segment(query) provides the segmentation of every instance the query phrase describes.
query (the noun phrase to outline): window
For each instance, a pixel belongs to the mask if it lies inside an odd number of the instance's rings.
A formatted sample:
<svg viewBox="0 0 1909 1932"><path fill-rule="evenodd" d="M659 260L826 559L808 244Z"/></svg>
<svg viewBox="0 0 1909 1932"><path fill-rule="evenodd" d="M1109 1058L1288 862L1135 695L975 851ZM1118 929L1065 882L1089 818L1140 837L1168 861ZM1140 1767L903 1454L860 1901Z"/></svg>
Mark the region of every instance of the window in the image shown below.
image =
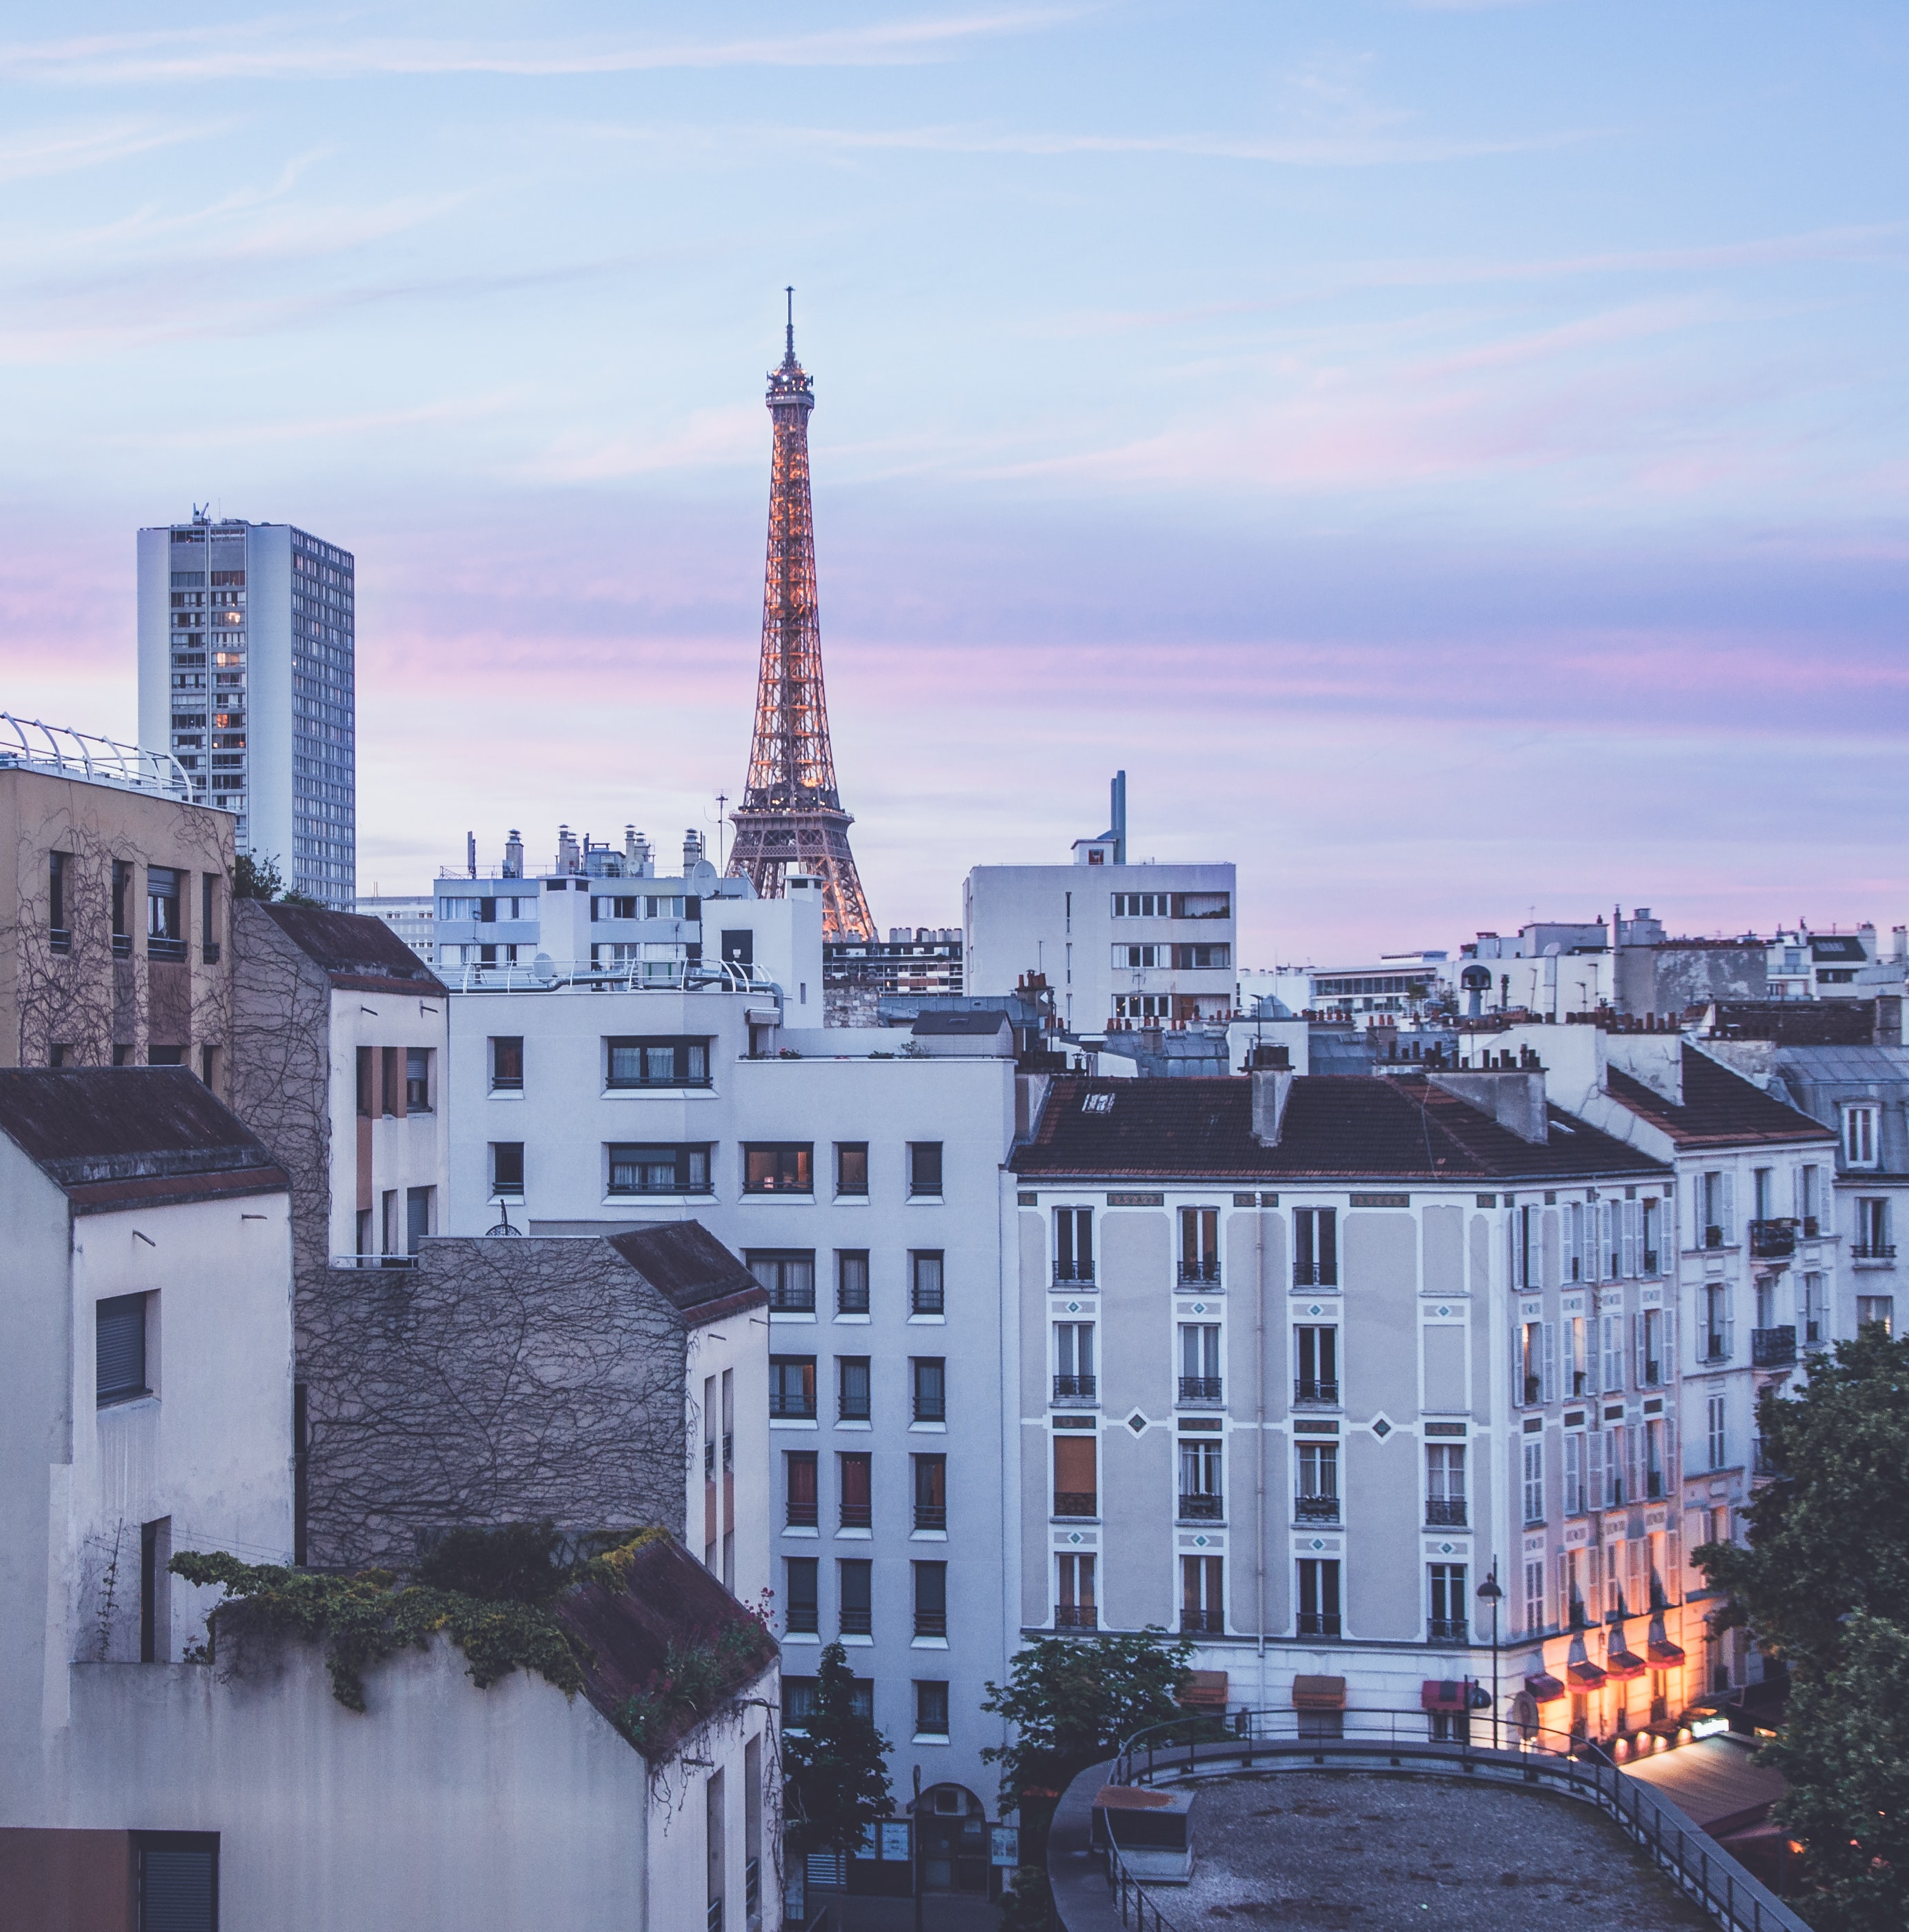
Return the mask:
<svg viewBox="0 0 1909 1932"><path fill-rule="evenodd" d="M186 954L181 919L180 872L171 868L150 866L147 869L147 952L151 958L182 962Z"/></svg>
<svg viewBox="0 0 1909 1932"><path fill-rule="evenodd" d="M1302 1440L1297 1443L1298 1486L1295 1511L1296 1521L1336 1522L1339 1520L1338 1445L1335 1442Z"/></svg>
<svg viewBox="0 0 1909 1932"><path fill-rule="evenodd" d="M1052 1392L1056 1402L1097 1400L1094 1324L1090 1322L1062 1322L1053 1324L1056 1363Z"/></svg>
<svg viewBox="0 0 1909 1932"><path fill-rule="evenodd" d="M375 1088L375 1050L366 1046L355 1048L355 1111L359 1118L370 1118L373 1114L376 1103Z"/></svg>
<svg viewBox="0 0 1909 1932"><path fill-rule="evenodd" d="M1512 1247L1511 1276L1515 1286L1527 1288L1537 1286L1538 1258L1534 1237L1539 1233L1541 1210L1528 1205L1518 1208L1510 1220L1509 1227Z"/></svg>
<svg viewBox="0 0 1909 1932"><path fill-rule="evenodd" d="M1336 1210L1330 1208L1296 1210L1294 1214L1294 1284L1299 1286L1337 1285Z"/></svg>
<svg viewBox="0 0 1909 1932"><path fill-rule="evenodd" d="M777 1192L808 1194L813 1192L811 1144L749 1144L744 1146L745 1192L753 1195Z"/></svg>
<svg viewBox="0 0 1909 1932"><path fill-rule="evenodd" d="M866 1315L870 1312L868 1252L838 1250L836 1256L837 1269L836 1310L838 1315Z"/></svg>
<svg viewBox="0 0 1909 1932"><path fill-rule="evenodd" d="M1647 1277L1656 1276L1662 1271L1662 1204L1654 1197L1641 1202L1641 1229L1640 1272Z"/></svg>
<svg viewBox="0 0 1909 1932"><path fill-rule="evenodd" d="M1337 1559L1302 1558L1298 1561L1297 1635L1337 1638L1341 1634L1340 1577L1341 1564Z"/></svg>
<svg viewBox="0 0 1909 1932"><path fill-rule="evenodd" d="M814 1634L820 1631L818 1590L819 1559L813 1558L791 1558L785 1559L787 1592L786 1630L791 1633Z"/></svg>
<svg viewBox="0 0 1909 1932"><path fill-rule="evenodd" d="M181 1046L162 1046L154 1045L149 1046L146 1064L153 1066L181 1066L186 1064L186 1048Z"/></svg>
<svg viewBox="0 0 1909 1932"><path fill-rule="evenodd" d="M1428 1565L1429 1600L1428 1636L1431 1641L1464 1641L1467 1635L1467 1566L1461 1564L1436 1563Z"/></svg>
<svg viewBox="0 0 1909 1932"><path fill-rule="evenodd" d="M1230 945L1225 944L1176 944L1171 948L1172 966L1176 970L1224 970L1230 968Z"/></svg>
<svg viewBox="0 0 1909 1932"><path fill-rule="evenodd" d="M1218 1284L1221 1278L1218 1243L1218 1209L1184 1207L1179 1210L1179 1280L1183 1283Z"/></svg>
<svg viewBox="0 0 1909 1932"><path fill-rule="evenodd" d="M1820 1234L1821 1210L1820 1168L1814 1164L1806 1164L1799 1168L1797 1205L1803 1234L1806 1238L1815 1238Z"/></svg>
<svg viewBox="0 0 1909 1932"><path fill-rule="evenodd" d="M1726 1172L1711 1172L1703 1174L1699 1199L1700 1246L1707 1248L1717 1248L1734 1244L1734 1177Z"/></svg>
<svg viewBox="0 0 1909 1932"><path fill-rule="evenodd" d="M1180 1354L1179 1398L1181 1402L1216 1402L1221 1400L1223 1384L1220 1369L1220 1328L1216 1324L1181 1324L1179 1328Z"/></svg>
<svg viewBox="0 0 1909 1932"><path fill-rule="evenodd" d="M867 1452L838 1454L838 1523L842 1529L872 1528L872 1456Z"/></svg>
<svg viewBox="0 0 1909 1932"><path fill-rule="evenodd" d="M1113 917L1170 917L1169 896L1164 893L1115 893L1111 896L1111 911Z"/></svg>
<svg viewBox="0 0 1909 1932"><path fill-rule="evenodd" d="M1887 1335L1893 1335L1893 1298L1890 1296L1858 1296L1857 1310L1858 1328L1878 1324Z"/></svg>
<svg viewBox="0 0 1909 1932"><path fill-rule="evenodd" d="M1183 1520L1218 1521L1224 1514L1222 1490L1223 1445L1218 1438L1203 1437L1197 1438L1182 1438L1179 1444L1179 1515Z"/></svg>
<svg viewBox="0 0 1909 1932"><path fill-rule="evenodd" d="M150 1394L147 1382L147 1297L142 1293L105 1299L96 1304L96 1402L100 1407Z"/></svg>
<svg viewBox="0 0 1909 1932"><path fill-rule="evenodd" d="M1857 1199L1857 1240L1851 1252L1856 1259L1887 1260L1893 1258L1894 1251L1890 1239L1887 1197L1862 1197Z"/></svg>
<svg viewBox="0 0 1909 1932"><path fill-rule="evenodd" d="M380 1049L380 1111L385 1116L396 1117L402 1112L403 1090L399 1074L400 1062L399 1049L388 1047Z"/></svg>
<svg viewBox="0 0 1909 1932"><path fill-rule="evenodd" d="M814 1420L816 1417L816 1359L812 1357L772 1356L770 1361L770 1414L772 1418Z"/></svg>
<svg viewBox="0 0 1909 1932"><path fill-rule="evenodd" d="M947 1526L946 1482L946 1456L939 1454L912 1456L913 1493L913 1528L920 1532L946 1531Z"/></svg>
<svg viewBox="0 0 1909 1932"><path fill-rule="evenodd" d="M1518 1384L1517 1400L1522 1406L1540 1404L1545 1399L1543 1366L1545 1325L1538 1320L1521 1322L1516 1332Z"/></svg>
<svg viewBox="0 0 1909 1932"><path fill-rule="evenodd" d="M1340 1398L1336 1328L1305 1325L1295 1328L1296 1380L1295 1401L1337 1406Z"/></svg>
<svg viewBox="0 0 1909 1932"><path fill-rule="evenodd" d="M1662 1309L1647 1309L1638 1318L1638 1376L1640 1387L1646 1388L1662 1387L1665 1377L1665 1314Z"/></svg>
<svg viewBox="0 0 1909 1932"><path fill-rule="evenodd" d="M943 1561L913 1562L914 1634L916 1637L945 1637L947 1634L947 1564Z"/></svg>
<svg viewBox="0 0 1909 1932"><path fill-rule="evenodd" d="M1825 1306L1824 1277L1821 1273L1809 1272L1803 1276L1803 1311L1804 1330L1803 1340L1806 1346L1821 1342L1825 1338Z"/></svg>
<svg viewBox="0 0 1909 1932"><path fill-rule="evenodd" d="M1730 1317L1728 1286L1723 1282L1707 1282L1703 1290L1703 1330L1701 1336L1701 1359L1707 1363L1719 1363L1728 1360L1731 1353L1731 1331L1734 1325Z"/></svg>
<svg viewBox="0 0 1909 1932"><path fill-rule="evenodd" d="M1095 1595L1095 1556L1091 1554L1062 1554L1058 1556L1054 1624L1056 1630L1071 1628L1096 1629L1097 1610Z"/></svg>
<svg viewBox="0 0 1909 1932"><path fill-rule="evenodd" d="M421 1252L422 1240L430 1234L434 1188L428 1186L409 1188L406 1196L406 1232L405 1251L406 1255L415 1258Z"/></svg>
<svg viewBox="0 0 1909 1932"><path fill-rule="evenodd" d="M943 1256L940 1251L920 1251L910 1252L910 1313L913 1316L940 1316L945 1314Z"/></svg>
<svg viewBox="0 0 1909 1932"><path fill-rule="evenodd" d="M838 1143L835 1144L835 1191L838 1196L865 1197L868 1192L868 1144L859 1143Z"/></svg>
<svg viewBox="0 0 1909 1932"><path fill-rule="evenodd" d="M1222 1559L1216 1556L1182 1556L1181 1559L1182 1600L1182 1632L1187 1634L1223 1634L1225 1628Z"/></svg>
<svg viewBox="0 0 1909 1932"><path fill-rule="evenodd" d="M842 1635L868 1635L872 1634L872 1562L867 1559L840 1559L838 1563L839 1599L838 1628Z"/></svg>
<svg viewBox="0 0 1909 1932"><path fill-rule="evenodd" d="M141 1832L133 1834L136 1864L136 1924L145 1932L214 1932L218 1921L218 1838L217 1834Z"/></svg>
<svg viewBox="0 0 1909 1932"><path fill-rule="evenodd" d="M1230 896L1222 892L1176 893L1170 896L1170 916L1176 919L1223 919L1230 916Z"/></svg>
<svg viewBox="0 0 1909 1932"><path fill-rule="evenodd" d="M1054 1280L1058 1283L1091 1284L1095 1280L1092 1209L1065 1207L1054 1210Z"/></svg>
<svg viewBox="0 0 1909 1932"><path fill-rule="evenodd" d="M406 1049L406 1108L407 1114L424 1113L432 1111L430 1074L433 1055L431 1048L410 1048Z"/></svg>
<svg viewBox="0 0 1909 1932"><path fill-rule="evenodd" d="M520 1092L523 1086L523 1041L521 1036L493 1036L489 1040L491 1092Z"/></svg>
<svg viewBox="0 0 1909 1932"><path fill-rule="evenodd" d="M1722 1395L1712 1395L1707 1399L1707 1449L1710 1468L1720 1470L1728 1466L1727 1398Z"/></svg>
<svg viewBox="0 0 1909 1932"><path fill-rule="evenodd" d="M1163 1019L1170 1016L1171 995L1165 994L1122 994L1114 996L1115 1016L1126 1018ZM1092 1102L1104 1098L1110 1106L1111 1096L1091 1096L1084 1111L1107 1112L1107 1106L1095 1106Z"/></svg>
<svg viewBox="0 0 1909 1932"><path fill-rule="evenodd" d="M521 1142L493 1142L489 1144L490 1175L490 1190L493 1199L506 1197L521 1199L525 1190L525 1144Z"/></svg>
<svg viewBox="0 0 1909 1932"><path fill-rule="evenodd" d="M711 1192L709 1145L703 1144L688 1145L648 1145L612 1144L609 1149L609 1192L611 1196L679 1195Z"/></svg>
<svg viewBox="0 0 1909 1932"><path fill-rule="evenodd" d="M1173 950L1167 945L1152 944L1114 945L1111 949L1111 964L1114 970L1153 969L1164 965Z"/></svg>
<svg viewBox="0 0 1909 1932"><path fill-rule="evenodd" d="M1524 1628L1527 1634L1535 1634L1547 1628L1545 1596L1545 1565L1542 1558L1527 1559L1524 1564Z"/></svg>
<svg viewBox="0 0 1909 1932"><path fill-rule="evenodd" d="M938 1198L943 1194L943 1144L940 1142L910 1142L908 1146L909 1193L911 1198Z"/></svg>
<svg viewBox="0 0 1909 1932"><path fill-rule="evenodd" d="M941 1358L911 1358L912 1415L916 1423L946 1421L946 1394L945 1360Z"/></svg>
<svg viewBox="0 0 1909 1932"><path fill-rule="evenodd" d="M1644 1442L1644 1501L1662 1500L1665 1495L1665 1424L1662 1420L1650 1420L1643 1424Z"/></svg>
<svg viewBox="0 0 1909 1932"><path fill-rule="evenodd" d="M1623 1336L1623 1318L1621 1314L1611 1313L1599 1317L1602 1342L1602 1390L1605 1394L1618 1394L1624 1389Z"/></svg>
<svg viewBox="0 0 1909 1932"><path fill-rule="evenodd" d="M745 1250L745 1262L758 1282L768 1292L772 1312L814 1312L816 1307L814 1251L775 1251Z"/></svg>
<svg viewBox="0 0 1909 1932"><path fill-rule="evenodd" d="M1522 1442L1522 1490L1523 1520L1530 1526L1541 1523L1545 1520L1543 1436L1526 1437Z"/></svg>
<svg viewBox="0 0 1909 1932"><path fill-rule="evenodd" d="M1053 1438L1053 1514L1056 1518L1092 1518L1098 1515L1097 1445L1093 1436L1056 1436Z"/></svg>
<svg viewBox="0 0 1909 1932"><path fill-rule="evenodd" d="M819 1520L818 1460L817 1451L787 1452L785 1455L785 1524L791 1527L817 1527Z"/></svg>
<svg viewBox="0 0 1909 1932"><path fill-rule="evenodd" d="M50 944L54 952L69 950L70 941L67 902L67 883L71 862L70 854L55 850L49 854L49 922Z"/></svg>
<svg viewBox="0 0 1909 1932"><path fill-rule="evenodd" d="M1429 1527L1464 1527L1467 1520L1465 1479L1466 1445L1449 1444L1428 1444L1425 1448L1427 1497L1425 1521Z"/></svg>
<svg viewBox="0 0 1909 1932"><path fill-rule="evenodd" d="M871 1416L871 1358L848 1356L838 1358L838 1420L847 1421L869 1421Z"/></svg>
<svg viewBox="0 0 1909 1932"><path fill-rule="evenodd" d="M606 1041L607 1064L606 1084L609 1089L706 1088L710 1085L708 1040L703 1038L611 1037Z"/></svg>
<svg viewBox="0 0 1909 1932"><path fill-rule="evenodd" d="M129 862L115 860L112 862L112 950L115 956L129 956L131 951L130 915L133 868Z"/></svg>
<svg viewBox="0 0 1909 1932"><path fill-rule="evenodd" d="M1582 1396L1591 1390L1590 1319L1581 1315L1566 1317L1561 1324L1565 1353L1566 1394L1572 1397Z"/></svg>
<svg viewBox="0 0 1909 1932"><path fill-rule="evenodd" d="M945 1739L949 1733L949 1685L946 1681L915 1680L916 1702L915 1736L916 1740Z"/></svg>
<svg viewBox="0 0 1909 1932"><path fill-rule="evenodd" d="M1773 1217L1774 1212L1773 1169L1764 1167L1755 1168L1752 1172L1754 1218L1759 1222L1766 1222Z"/></svg>

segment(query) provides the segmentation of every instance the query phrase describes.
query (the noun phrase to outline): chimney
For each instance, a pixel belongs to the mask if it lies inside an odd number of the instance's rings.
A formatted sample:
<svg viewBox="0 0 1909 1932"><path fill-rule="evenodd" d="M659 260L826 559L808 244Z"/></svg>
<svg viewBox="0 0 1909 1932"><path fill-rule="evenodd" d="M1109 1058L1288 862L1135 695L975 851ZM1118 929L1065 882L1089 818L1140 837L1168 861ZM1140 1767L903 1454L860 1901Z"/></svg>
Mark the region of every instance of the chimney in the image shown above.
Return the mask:
<svg viewBox="0 0 1909 1932"><path fill-rule="evenodd" d="M559 873L569 874L577 872L580 863L579 849L567 824L559 826L556 861L556 868Z"/></svg>
<svg viewBox="0 0 1909 1932"><path fill-rule="evenodd" d="M475 880L478 873L476 848L474 831L467 831L467 863L468 875Z"/></svg>
<svg viewBox="0 0 1909 1932"><path fill-rule="evenodd" d="M1263 1147L1278 1145L1283 1127L1283 1119L1296 1076L1289 1069L1254 1070L1249 1076L1251 1086L1252 1132L1254 1139Z"/></svg>
<svg viewBox="0 0 1909 1932"><path fill-rule="evenodd" d="M683 844L683 874L685 878L690 875L703 856L703 843L702 833L694 827L685 830Z"/></svg>
<svg viewBox="0 0 1909 1932"><path fill-rule="evenodd" d="M1431 1084L1456 1097L1530 1144L1545 1145L1549 1134L1544 1072L1497 1069L1490 1071L1428 1071L1426 1076Z"/></svg>
<svg viewBox="0 0 1909 1932"><path fill-rule="evenodd" d="M513 828L509 832L505 848L504 876L520 879L523 875L523 848L520 830Z"/></svg>
<svg viewBox="0 0 1909 1932"><path fill-rule="evenodd" d="M1124 770L1116 772L1110 784L1110 834L1114 843L1113 863L1123 866L1126 862L1126 775Z"/></svg>

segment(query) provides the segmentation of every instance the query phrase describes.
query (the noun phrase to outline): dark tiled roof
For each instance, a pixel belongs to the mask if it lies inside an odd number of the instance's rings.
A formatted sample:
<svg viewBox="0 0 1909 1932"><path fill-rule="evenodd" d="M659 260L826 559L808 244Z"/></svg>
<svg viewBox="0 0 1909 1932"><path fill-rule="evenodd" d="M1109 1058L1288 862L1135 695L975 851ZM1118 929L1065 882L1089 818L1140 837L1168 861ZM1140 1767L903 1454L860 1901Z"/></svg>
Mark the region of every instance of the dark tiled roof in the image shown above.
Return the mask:
<svg viewBox="0 0 1909 1932"><path fill-rule="evenodd" d="M0 1069L0 1132L3 1132L85 1212L120 1205L280 1190L289 1184L270 1154L193 1074L183 1067Z"/></svg>
<svg viewBox="0 0 1909 1932"><path fill-rule="evenodd" d="M1005 1011L924 1012L915 1021L911 1031L914 1036L955 1036L993 1038L1011 1023Z"/></svg>
<svg viewBox="0 0 1909 1932"><path fill-rule="evenodd" d="M1474 1108L1418 1076L1303 1076L1294 1079L1278 1146L1263 1147L1251 1135L1251 1081L1240 1078L1110 1080L1068 1076L1056 1079L1032 1142L1017 1151L1011 1165L1019 1174L1230 1179L1316 1178L1344 1180L1380 1178L1461 1182L1609 1174L1657 1176L1665 1171L1658 1162L1553 1107L1546 1144L1529 1143ZM1104 1111L1086 1111L1089 1095L1108 1096Z"/></svg>
<svg viewBox="0 0 1909 1932"><path fill-rule="evenodd" d="M420 992L442 994L446 991L433 973L383 920L369 916L275 902L253 902L301 950L333 976L334 982L360 990L388 990L384 983L394 980L408 982Z"/></svg>
<svg viewBox="0 0 1909 1932"><path fill-rule="evenodd" d="M1719 1001L1714 1011L1713 1034L1718 1038L1771 1041L1791 1046L1868 1046L1876 1038L1876 1009L1874 1000Z"/></svg>
<svg viewBox="0 0 1909 1932"><path fill-rule="evenodd" d="M592 1658L585 1671L584 1692L594 1707L616 1723L631 1698L655 1689L673 1646L679 1654L714 1648L719 1637L729 1635L732 1658L713 1688L696 1706L676 1712L673 1720L641 1747L652 1762L667 1757L683 1737L768 1668L777 1652L773 1638L706 1569L664 1533L636 1552L624 1591L592 1583L560 1598L553 1608L557 1620L588 1646Z"/></svg>
<svg viewBox="0 0 1909 1932"><path fill-rule="evenodd" d="M688 1325L695 1326L722 1318L742 1308L766 1305L768 1294L743 1263L697 1222L664 1223L608 1238L610 1244L683 1314Z"/></svg>
<svg viewBox="0 0 1909 1932"><path fill-rule="evenodd" d="M1680 1144L1702 1144L1836 1138L1831 1132L1687 1043L1682 1049L1683 1104L1674 1106L1643 1083L1613 1067L1607 1075L1611 1096L1660 1128Z"/></svg>

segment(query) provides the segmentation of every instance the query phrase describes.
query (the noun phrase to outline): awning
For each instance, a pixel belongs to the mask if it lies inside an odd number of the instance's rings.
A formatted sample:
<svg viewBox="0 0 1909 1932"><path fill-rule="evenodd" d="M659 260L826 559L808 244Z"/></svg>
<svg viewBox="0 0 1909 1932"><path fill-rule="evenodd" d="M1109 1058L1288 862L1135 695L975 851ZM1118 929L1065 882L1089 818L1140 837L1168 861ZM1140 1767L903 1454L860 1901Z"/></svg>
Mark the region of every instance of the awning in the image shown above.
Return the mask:
<svg viewBox="0 0 1909 1932"><path fill-rule="evenodd" d="M1341 1676L1302 1676L1294 1677L1292 1694L1292 1707L1297 1710L1318 1710L1343 1711L1346 1705L1345 1679Z"/></svg>
<svg viewBox="0 0 1909 1932"><path fill-rule="evenodd" d="M1647 1654L1650 1662L1656 1665L1668 1666L1680 1664L1685 1661L1686 1652L1682 1646L1662 1638L1652 1638L1647 1644Z"/></svg>
<svg viewBox="0 0 1909 1932"><path fill-rule="evenodd" d="M1556 1677L1542 1672L1527 1676L1524 1686L1530 1695L1539 1702L1554 1701L1566 1695L1566 1685Z"/></svg>
<svg viewBox="0 0 1909 1932"><path fill-rule="evenodd" d="M1573 1662L1567 1665L1567 1675L1570 1684L1575 1688L1589 1690L1601 1687L1606 1680L1607 1672L1588 1661Z"/></svg>
<svg viewBox="0 0 1909 1932"><path fill-rule="evenodd" d="M1467 1712L1470 1708L1470 1687L1466 1681L1425 1680L1422 1684L1422 1708L1429 1712Z"/></svg>
<svg viewBox="0 0 1909 1932"><path fill-rule="evenodd" d="M1614 1648L1607 1651L1605 1669L1609 1677L1621 1681L1627 1681L1643 1676L1648 1668L1646 1660L1626 1648Z"/></svg>
<svg viewBox="0 0 1909 1932"><path fill-rule="evenodd" d="M1195 1670L1188 1672L1185 1682L1177 1694L1177 1701L1183 1708L1224 1711L1227 1706L1228 1676L1225 1671Z"/></svg>

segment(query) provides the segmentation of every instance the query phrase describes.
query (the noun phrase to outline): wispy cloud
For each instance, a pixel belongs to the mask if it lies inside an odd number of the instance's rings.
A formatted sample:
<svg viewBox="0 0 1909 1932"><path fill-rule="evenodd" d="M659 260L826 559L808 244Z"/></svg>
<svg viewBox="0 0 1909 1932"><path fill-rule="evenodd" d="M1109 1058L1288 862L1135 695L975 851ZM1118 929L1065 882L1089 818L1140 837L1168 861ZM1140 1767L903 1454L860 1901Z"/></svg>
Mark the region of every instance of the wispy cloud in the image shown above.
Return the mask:
<svg viewBox="0 0 1909 1932"><path fill-rule="evenodd" d="M112 163L222 132L221 125L160 126L145 122L123 122L84 127L64 127L14 134L0 140L0 183L35 178Z"/></svg>
<svg viewBox="0 0 1909 1932"><path fill-rule="evenodd" d="M762 463L764 434L760 409L738 406L694 412L680 429L648 439L634 435L606 438L577 431L559 438L543 453L521 466L520 473L530 480L565 482L602 482L693 468Z"/></svg>
<svg viewBox="0 0 1909 1932"><path fill-rule="evenodd" d="M293 26L283 21L0 45L0 76L82 85L153 84L246 80L355 80L378 76L487 74L537 78L684 69L790 66L886 66L946 59L966 43L1041 30L1077 17L1087 8L1071 6L944 16L782 35L664 43L607 39L499 40L406 37L355 38Z"/></svg>

